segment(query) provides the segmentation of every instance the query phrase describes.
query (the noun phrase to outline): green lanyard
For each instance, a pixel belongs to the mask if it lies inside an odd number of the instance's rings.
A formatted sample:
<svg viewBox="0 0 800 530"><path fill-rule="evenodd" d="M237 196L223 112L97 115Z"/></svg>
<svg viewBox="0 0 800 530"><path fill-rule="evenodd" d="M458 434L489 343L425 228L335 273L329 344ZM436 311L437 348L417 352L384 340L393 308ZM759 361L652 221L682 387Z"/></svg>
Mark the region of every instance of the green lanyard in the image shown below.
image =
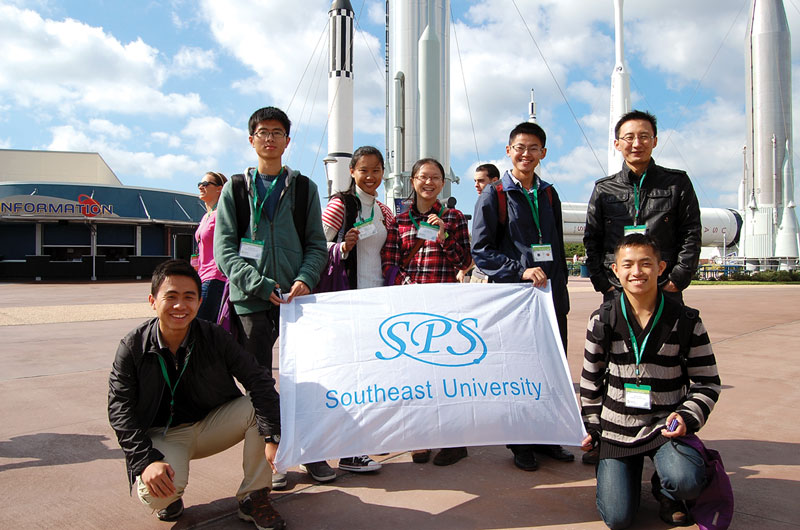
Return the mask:
<svg viewBox="0 0 800 530"><path fill-rule="evenodd" d="M643 182L646 176L646 170L642 176L638 185L634 184L634 193L635 211L634 226L639 224L638 218L639 220L640 206L640 190L643 184Z"/></svg>
<svg viewBox="0 0 800 530"><path fill-rule="evenodd" d="M265 195L259 206L258 201L258 194L256 184L256 178L258 173L257 169L254 169L252 180L253 190L254 191L253 198L254 215L252 221L252 236L254 240L256 237L257 226L260 219L263 208L267 200L271 194L283 172L283 167L267 190Z"/></svg>
<svg viewBox="0 0 800 530"><path fill-rule="evenodd" d="M539 237L538 242L540 245L542 242L542 234L540 226L540 221L538 199L538 192L536 180L534 180L532 192L534 197L532 201L528 192L523 188L522 190L524 195L528 202L532 212L533 217L538 233Z"/></svg>
<svg viewBox="0 0 800 530"><path fill-rule="evenodd" d="M415 220L413 215L411 211L409 209L409 216L412 222L412 223L417 230L419 230L420 226L418 222ZM446 206L442 205L438 215L441 218L444 213L446 209Z"/></svg>
<svg viewBox="0 0 800 530"><path fill-rule="evenodd" d="M373 202L372 208L371 215L368 219L364 219L362 218L360 210L358 216L361 221L361 224L365 224L369 223L373 220L374 216L374 209L375 203ZM360 201L357 191L355 191L356 198Z"/></svg>
<svg viewBox="0 0 800 530"><path fill-rule="evenodd" d="M637 386L639 386L640 370L639 365L649 337L659 320L661 316L664 306L664 297L662 293L659 307L657 311L651 327L643 341L641 347L639 347L636 337L627 315L624 292L622 292L620 299L622 307L622 312L628 328L636 362L636 366Z"/></svg>
<svg viewBox="0 0 800 530"><path fill-rule="evenodd" d="M171 396L170 405L170 412L168 420L164 430L165 435L172 421L174 413L174 408L175 392L180 381L185 371L194 346L193 342L188 348L188 352L184 360L183 367L174 385L171 384L163 357L159 353L157 355L161 368L163 376L165 380Z"/></svg>

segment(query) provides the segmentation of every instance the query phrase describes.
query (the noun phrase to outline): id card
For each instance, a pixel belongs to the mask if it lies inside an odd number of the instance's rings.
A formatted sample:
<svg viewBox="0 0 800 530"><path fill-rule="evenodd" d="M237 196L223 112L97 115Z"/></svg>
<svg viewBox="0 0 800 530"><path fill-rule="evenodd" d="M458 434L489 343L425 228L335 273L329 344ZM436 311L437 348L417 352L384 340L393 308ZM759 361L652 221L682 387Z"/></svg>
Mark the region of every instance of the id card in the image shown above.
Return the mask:
<svg viewBox="0 0 800 530"><path fill-rule="evenodd" d="M548 244L543 244L541 245L531 245L532 250L534 259L537 262L542 262L553 261L552 245Z"/></svg>
<svg viewBox="0 0 800 530"><path fill-rule="evenodd" d="M199 258L199 254L192 254L190 258L190 263L193 268L198 269L200 264Z"/></svg>
<svg viewBox="0 0 800 530"><path fill-rule="evenodd" d="M650 410L651 408L651 387L647 385L624 384L625 396L625 401L626 407Z"/></svg>
<svg viewBox="0 0 800 530"><path fill-rule="evenodd" d="M239 256L252 259L259 261L263 255L264 249L264 242L262 241L243 238L240 243Z"/></svg>
<svg viewBox="0 0 800 530"><path fill-rule="evenodd" d="M647 231L647 225L629 225L624 227L624 236L636 233L645 235Z"/></svg>
<svg viewBox="0 0 800 530"><path fill-rule="evenodd" d="M354 224L353 227L359 231L359 240L367 238L376 234L377 232L377 227L374 221L363 221Z"/></svg>
<svg viewBox="0 0 800 530"><path fill-rule="evenodd" d="M421 222L419 228L417 232L417 237L424 240L429 241L436 241L438 234L438 227L437 227L426 222Z"/></svg>

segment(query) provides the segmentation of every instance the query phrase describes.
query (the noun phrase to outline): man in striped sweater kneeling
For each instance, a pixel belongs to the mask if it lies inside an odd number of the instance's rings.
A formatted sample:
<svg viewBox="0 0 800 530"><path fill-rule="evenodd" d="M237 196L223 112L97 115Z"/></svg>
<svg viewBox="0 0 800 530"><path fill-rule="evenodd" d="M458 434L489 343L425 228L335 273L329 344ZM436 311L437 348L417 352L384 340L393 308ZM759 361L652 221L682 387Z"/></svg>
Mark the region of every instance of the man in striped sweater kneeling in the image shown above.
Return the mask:
<svg viewBox="0 0 800 530"><path fill-rule="evenodd" d="M682 443L680 437L698 431L705 423L719 396L720 381L715 360L706 330L697 312L663 296L656 283L666 266L654 241L646 235L635 233L622 238L615 249L615 263L611 266L623 289L622 296L606 302L589 319L580 389L582 415L588 434L581 447L586 452L599 444L600 460L597 467L597 508L605 523L612 529L626 528L631 525L639 506L642 469L645 455L652 459L657 473L652 479L653 493L660 503L659 515L666 522L677 525L692 524L685 502L696 499L706 482L703 460L697 451Z"/></svg>

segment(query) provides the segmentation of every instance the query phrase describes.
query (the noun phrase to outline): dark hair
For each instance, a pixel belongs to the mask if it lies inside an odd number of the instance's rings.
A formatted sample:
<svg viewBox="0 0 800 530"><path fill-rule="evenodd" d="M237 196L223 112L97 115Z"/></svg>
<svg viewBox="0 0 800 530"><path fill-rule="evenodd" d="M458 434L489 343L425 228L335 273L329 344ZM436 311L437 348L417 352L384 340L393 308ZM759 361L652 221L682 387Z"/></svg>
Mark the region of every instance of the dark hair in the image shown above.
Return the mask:
<svg viewBox="0 0 800 530"><path fill-rule="evenodd" d="M535 123L527 122L522 122L513 128L509 136L509 144L510 146L516 136L520 134L527 134L535 136L540 140L543 148L546 146L546 134L542 127Z"/></svg>
<svg viewBox="0 0 800 530"><path fill-rule="evenodd" d="M253 136L258 123L263 121L272 120L280 122L284 129L287 136L288 137L290 133L291 122L285 112L275 107L269 106L257 110L250 117L248 125L249 135Z"/></svg>
<svg viewBox="0 0 800 530"><path fill-rule="evenodd" d="M614 256L616 260L621 250L626 247L649 247L653 252L658 262L661 261L661 253L659 248L654 239L647 235L639 233L631 233L620 239L614 249Z"/></svg>
<svg viewBox="0 0 800 530"><path fill-rule="evenodd" d="M625 122L635 120L642 120L649 121L652 127L653 132L653 136L657 136L657 121L655 116L649 112L637 110L632 110L621 117L616 124L614 131L616 139L619 139L619 131L621 127Z"/></svg>
<svg viewBox="0 0 800 530"><path fill-rule="evenodd" d="M494 164L488 163L487 164L483 164L476 167L475 172L485 171L489 179L493 181L500 178L500 174L498 168Z"/></svg>
<svg viewBox="0 0 800 530"><path fill-rule="evenodd" d="M217 172L209 171L205 174L214 177L215 181L219 186L223 186L227 181L227 179L224 175L224 174Z"/></svg>
<svg viewBox="0 0 800 530"><path fill-rule="evenodd" d="M439 161L434 158L423 158L416 161L412 168L411 173L411 180L413 180L422 167L427 164L434 164L438 168L441 173L443 179L445 178L445 174L444 169L442 165ZM411 191L409 197L413 202L415 206L417 197L416 191L412 184Z"/></svg>
<svg viewBox="0 0 800 530"><path fill-rule="evenodd" d="M202 282L197 272L187 260L173 259L160 263L153 272L151 284L151 295L156 296L162 284L168 276L184 276L190 278L196 283L197 289L197 295L200 296L202 290L201 287Z"/></svg>
<svg viewBox="0 0 800 530"><path fill-rule="evenodd" d="M362 146L355 150L351 158L349 165L349 169L355 169L356 164L365 156L370 156L370 155L378 157L382 167L385 169L385 165L383 156L380 150L375 147L371 146Z"/></svg>

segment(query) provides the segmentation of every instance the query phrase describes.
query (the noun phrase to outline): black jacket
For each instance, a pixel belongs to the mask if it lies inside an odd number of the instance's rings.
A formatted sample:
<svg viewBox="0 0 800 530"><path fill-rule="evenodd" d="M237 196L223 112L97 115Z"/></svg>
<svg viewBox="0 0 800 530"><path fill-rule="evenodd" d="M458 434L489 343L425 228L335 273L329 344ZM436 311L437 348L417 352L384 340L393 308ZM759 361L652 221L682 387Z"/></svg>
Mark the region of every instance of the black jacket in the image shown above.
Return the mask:
<svg viewBox="0 0 800 530"><path fill-rule="evenodd" d="M688 175L682 171L659 166L651 159L640 193L641 210L638 224L647 224L647 234L655 240L667 265L664 273L659 279L659 284L663 285L669 280L682 290L688 286L699 262L702 231L698 201ZM638 179L624 162L622 171L597 181L589 203L583 241L586 250L587 264L595 290L605 292L612 286L621 287L611 268L614 258L614 247L624 234L624 226L633 225L635 211L634 188L630 177Z"/></svg>
<svg viewBox="0 0 800 530"><path fill-rule="evenodd" d="M118 347L109 380L108 410L109 420L124 453L130 484L152 462L163 460L164 455L153 447L147 432L155 419L164 391L168 392L158 359L158 319L154 318L140 325L123 338ZM194 343L190 360L179 383L192 397L195 407L209 411L243 395L235 383L234 377L248 390L253 403L260 434L280 434L279 398L275 388L275 380L225 330L204 320L194 319L189 330L188 344Z"/></svg>

